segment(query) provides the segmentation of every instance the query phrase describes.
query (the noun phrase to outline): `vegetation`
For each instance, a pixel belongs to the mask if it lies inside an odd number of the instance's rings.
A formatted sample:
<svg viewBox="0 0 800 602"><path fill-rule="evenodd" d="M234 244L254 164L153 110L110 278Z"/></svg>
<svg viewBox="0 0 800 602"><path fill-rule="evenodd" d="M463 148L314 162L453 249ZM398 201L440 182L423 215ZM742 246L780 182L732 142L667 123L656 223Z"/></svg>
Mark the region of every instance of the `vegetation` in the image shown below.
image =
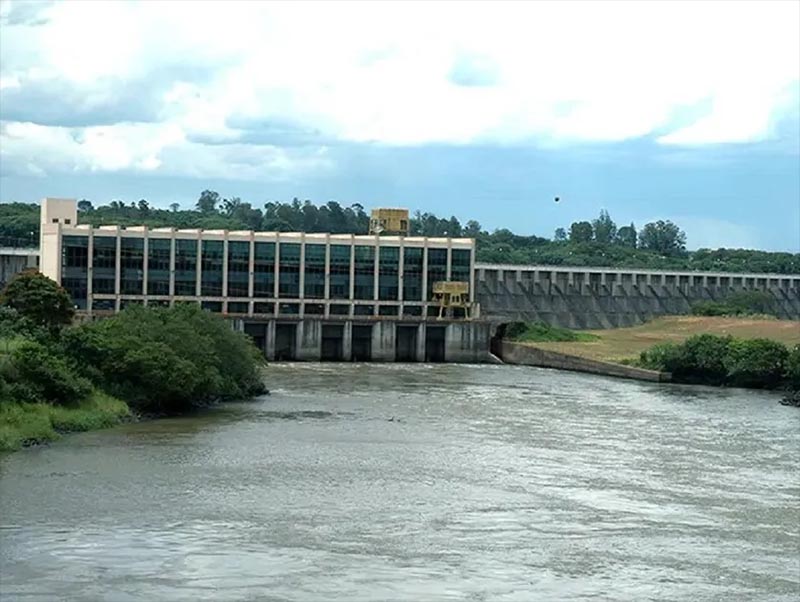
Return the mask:
<svg viewBox="0 0 800 602"><path fill-rule="evenodd" d="M573 331L573 330L551 326L542 322L525 323L523 322L514 322L506 326L505 334L505 338L517 342L578 342L593 341L599 339L597 335L586 332Z"/></svg>
<svg viewBox="0 0 800 602"><path fill-rule="evenodd" d="M10 281L0 295L0 306L9 307L23 315L34 324L52 330L71 323L74 313L74 309L68 294L64 289L33 268L23 271Z"/></svg>
<svg viewBox="0 0 800 602"><path fill-rule="evenodd" d="M769 294L763 291L742 291L731 294L723 301L706 301L698 302L692 305L692 314L703 316L753 316L762 315L777 316L777 309L774 298Z"/></svg>
<svg viewBox="0 0 800 602"><path fill-rule="evenodd" d="M691 338L681 344L663 343L641 354L639 363L642 367L671 373L674 381L679 382L759 388L776 388L782 385L790 386L795 383L796 373L795 358L790 362L791 353L783 344L767 339L744 340L707 334L703 334Z"/></svg>
<svg viewBox="0 0 800 602"><path fill-rule="evenodd" d="M212 401L251 396L265 391L260 374L261 356L245 334L233 331L221 317L201 310L197 305L182 305L171 309L132 307L106 320L74 326L65 326L59 318L42 319L41 309L46 300L60 297L63 291L56 283L38 274L26 272L15 277L2 292L0 310L0 450L10 450L34 442L51 441L61 432L100 428L118 423L129 415L130 409L150 413L179 413ZM18 303L17 291L24 291L25 303Z"/></svg>
<svg viewBox="0 0 800 602"><path fill-rule="evenodd" d="M638 231L634 224L618 227L606 211L602 211L596 220L575 222L567 228L557 228L553 240L537 236L520 236L504 228L487 233L474 219L463 223L455 217L442 218L429 213L415 212L410 225L412 235L465 237L476 237L478 261L501 263L637 268L794 273L800 272L800 254L733 249L686 251L686 236L678 226L668 221L658 221L646 224ZM164 226L183 228L210 228L346 233L364 233L368 231L369 218L360 203L345 207L334 201L317 205L310 201L266 202L261 208L235 197L227 199L214 191L205 190L201 194L193 210L182 210L178 204L172 204L168 210L151 207L145 199L127 204L116 200L106 205L96 207L88 200L79 201L79 222L97 225L106 224ZM11 203L0 205L0 246L36 246L39 234L39 209L37 204Z"/></svg>
<svg viewBox="0 0 800 602"><path fill-rule="evenodd" d="M706 333L743 339L766 338L783 344L791 348L800 344L800 329L795 321L748 317L671 316L659 318L637 326L602 330L581 331L582 334L594 334L597 340L581 342L533 342L529 343L541 348L601 361L618 362L629 360L637 361L641 352L661 343L670 343L679 344L693 336Z"/></svg>

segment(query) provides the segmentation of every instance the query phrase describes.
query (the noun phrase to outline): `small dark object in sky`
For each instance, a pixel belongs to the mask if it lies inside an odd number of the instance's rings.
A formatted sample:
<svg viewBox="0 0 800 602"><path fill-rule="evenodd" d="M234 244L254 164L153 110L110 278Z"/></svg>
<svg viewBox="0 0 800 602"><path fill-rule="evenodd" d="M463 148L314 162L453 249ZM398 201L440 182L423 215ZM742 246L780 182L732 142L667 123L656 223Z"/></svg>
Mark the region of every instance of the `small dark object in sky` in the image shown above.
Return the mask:
<svg viewBox="0 0 800 602"><path fill-rule="evenodd" d="M556 196L558 197L555 197L555 201L556 203L560 202L560 197Z"/></svg>

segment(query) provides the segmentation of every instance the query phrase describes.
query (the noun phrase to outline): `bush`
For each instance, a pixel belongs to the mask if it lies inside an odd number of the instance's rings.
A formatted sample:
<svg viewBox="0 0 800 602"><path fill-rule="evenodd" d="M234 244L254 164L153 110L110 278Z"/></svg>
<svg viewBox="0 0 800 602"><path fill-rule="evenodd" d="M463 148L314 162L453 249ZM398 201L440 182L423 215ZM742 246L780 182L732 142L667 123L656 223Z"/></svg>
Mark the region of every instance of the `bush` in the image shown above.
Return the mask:
<svg viewBox="0 0 800 602"><path fill-rule="evenodd" d="M752 340L739 340L731 342L725 360L725 365L727 369L727 383L735 386L762 388L772 388L780 384L785 372L789 353L784 345L768 339L754 339Z"/></svg>
<svg viewBox="0 0 800 602"><path fill-rule="evenodd" d="M644 368L665 372L673 372L680 369L685 364L682 346L672 343L662 343L654 346L640 354L639 365Z"/></svg>
<svg viewBox="0 0 800 602"><path fill-rule="evenodd" d="M264 392L260 369L264 359L246 335L233 331L225 320L194 305L181 305L173 308L157 308L131 307L115 316L64 332L62 347L71 358L72 365L97 385L146 412L173 413L217 399L239 398Z"/></svg>
<svg viewBox="0 0 800 602"><path fill-rule="evenodd" d="M764 315L777 316L777 311L774 299L770 294L763 291L741 291L730 295L721 302L713 301L701 301L692 305L692 314L703 316L744 316Z"/></svg>
<svg viewBox="0 0 800 602"><path fill-rule="evenodd" d="M506 327L505 338L511 340L518 341L541 342L583 342L596 340L601 338L591 333L577 332L569 329L551 326L543 322L534 322L530 323L518 322L513 322Z"/></svg>
<svg viewBox="0 0 800 602"><path fill-rule="evenodd" d="M790 351L786 360L786 368L785 377L790 388L796 390L800 390L800 345L795 345L793 349Z"/></svg>
<svg viewBox="0 0 800 602"><path fill-rule="evenodd" d="M85 379L76 375L62 358L52 353L40 343L28 341L19 346L12 352L10 360L4 364L2 377L6 382L10 400L24 402L38 402L65 405L75 404L88 396L91 391L91 384Z"/></svg>
<svg viewBox="0 0 800 602"><path fill-rule="evenodd" d="M727 371L725 360L732 338L706 334L694 336L686 340L683 345L683 362L677 373L680 378L688 382L701 382L719 385L725 382Z"/></svg>

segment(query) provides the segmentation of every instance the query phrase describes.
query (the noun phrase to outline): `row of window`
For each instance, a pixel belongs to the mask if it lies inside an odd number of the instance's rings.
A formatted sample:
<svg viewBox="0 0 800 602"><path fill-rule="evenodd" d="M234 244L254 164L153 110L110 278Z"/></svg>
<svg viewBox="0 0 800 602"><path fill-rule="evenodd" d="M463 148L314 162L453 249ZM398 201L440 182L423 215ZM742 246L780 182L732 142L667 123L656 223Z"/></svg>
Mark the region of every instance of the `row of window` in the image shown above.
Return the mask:
<svg viewBox="0 0 800 602"><path fill-rule="evenodd" d="M223 296L223 264L227 260L228 282L228 297L249 297L251 243L230 240L226 260L223 241L201 240L198 262L198 241L194 239L174 239L174 296ZM321 300L325 295L325 245L306 244L302 260L300 243L255 242L253 246L253 297L275 297L275 269L277 261L278 298L300 298L300 271L304 270L303 297ZM172 239L150 239L145 259L143 238L121 238L120 243L120 294L142 294L144 287L144 265L147 260L147 294L165 296L170 294L170 263ZM329 299L350 299L352 257L353 299L372 300L375 296L376 246L332 245L330 249L329 274ZM89 261L87 236L64 236L62 242L62 283L80 307L85 307ZM92 291L98 294L115 294L117 238L96 236L93 240L92 263ZM399 300L400 247L377 247L378 300ZM421 302L424 265L423 248L410 247L403 249L404 274L403 299ZM428 249L427 282L427 299L431 296L433 283L447 278L447 249ZM451 259L451 280L470 281L471 251L453 248ZM198 291L198 269L200 278Z"/></svg>
<svg viewBox="0 0 800 602"><path fill-rule="evenodd" d="M377 307L377 316L390 316L421 317L423 313L431 318L439 315L439 307L431 305L427 307L407 305L382 305ZM296 302L254 302L253 307L253 313L257 315L300 315L301 304ZM226 313L249 315L249 302L232 302L228 301ZM114 311L116 301L109 299L95 299L92 303L92 309L98 311ZM376 316L374 305L364 304L355 304L353 308L353 316ZM303 315L324 315L324 304L302 303ZM329 309L329 315L336 316L350 316L350 306L345 304L330 304ZM223 312L224 304L220 301L200 301L201 307L206 310L218 313ZM134 299L121 299L120 304L120 309L133 305L141 305L143 301ZM148 300L148 306L169 306L169 301L159 300ZM175 303L197 303L194 301L178 301Z"/></svg>

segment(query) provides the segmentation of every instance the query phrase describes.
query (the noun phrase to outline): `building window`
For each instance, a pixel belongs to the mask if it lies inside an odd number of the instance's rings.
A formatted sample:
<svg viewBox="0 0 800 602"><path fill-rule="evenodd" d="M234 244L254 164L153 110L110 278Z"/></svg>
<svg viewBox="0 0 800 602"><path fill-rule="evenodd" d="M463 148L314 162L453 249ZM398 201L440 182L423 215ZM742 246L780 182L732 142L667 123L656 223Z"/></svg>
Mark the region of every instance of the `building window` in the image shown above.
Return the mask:
<svg viewBox="0 0 800 602"><path fill-rule="evenodd" d="M375 246L355 246L354 251L354 272L355 276L354 291L354 299L373 300L374 294Z"/></svg>
<svg viewBox="0 0 800 602"><path fill-rule="evenodd" d="M279 307L278 310L280 315L298 315L300 308L300 303L278 303Z"/></svg>
<svg viewBox="0 0 800 602"><path fill-rule="evenodd" d="M247 297L249 294L249 273L250 251L250 243L243 241L230 241L228 244L228 284L227 295L231 297Z"/></svg>
<svg viewBox="0 0 800 602"><path fill-rule="evenodd" d="M116 266L116 253L117 241L116 237L95 236L93 240L93 249L92 266L93 270L92 289L93 294L115 294Z"/></svg>
<svg viewBox="0 0 800 602"><path fill-rule="evenodd" d="M422 306L414 306L405 305L403 308L403 316L417 317L422 316Z"/></svg>
<svg viewBox="0 0 800 602"><path fill-rule="evenodd" d="M403 301L422 301L423 261L423 248L407 247L404 252Z"/></svg>
<svg viewBox="0 0 800 602"><path fill-rule="evenodd" d="M453 249L451 252L451 273L450 280L469 283L471 280L471 250L465 249Z"/></svg>
<svg viewBox="0 0 800 602"><path fill-rule="evenodd" d="M87 303L88 273L88 236L63 236L62 241L62 277L61 284L69 294L75 307L79 309L86 309Z"/></svg>
<svg viewBox="0 0 800 602"><path fill-rule="evenodd" d="M201 301L201 308L204 310L216 313L222 313L222 302L218 301ZM215 240L210 242L216 242Z"/></svg>
<svg viewBox="0 0 800 602"><path fill-rule="evenodd" d="M325 245L315 244L306 244L305 248L304 273L304 297L315 299L323 299L325 291Z"/></svg>
<svg viewBox="0 0 800 602"><path fill-rule="evenodd" d="M300 265L301 245L297 243L280 243L278 248L279 256L279 298L299 298Z"/></svg>
<svg viewBox="0 0 800 602"><path fill-rule="evenodd" d="M350 274L351 252L352 247L349 245L330 245L330 257L329 296L333 299L350 299Z"/></svg>
<svg viewBox="0 0 800 602"><path fill-rule="evenodd" d="M382 305L378 307L379 311L379 316L397 316L398 314L399 307L394 305Z"/></svg>
<svg viewBox="0 0 800 602"><path fill-rule="evenodd" d="M267 315L272 315L274 312L274 303L256 302L254 305L254 314Z"/></svg>
<svg viewBox="0 0 800 602"><path fill-rule="evenodd" d="M254 252L254 297L274 298L275 268L275 242L256 242Z"/></svg>
<svg viewBox="0 0 800 602"><path fill-rule="evenodd" d="M426 300L430 300L432 297L433 286L435 282L444 281L447 279L447 254L448 252L446 248L428 248L427 277L427 295Z"/></svg>
<svg viewBox="0 0 800 602"><path fill-rule="evenodd" d="M201 272L201 294L204 296L222 296L223 280L223 265L224 245L223 241L211 240L203 240L202 245Z"/></svg>
<svg viewBox="0 0 800 602"><path fill-rule="evenodd" d="M304 303L304 315L324 315L324 305L316 303Z"/></svg>
<svg viewBox="0 0 800 602"><path fill-rule="evenodd" d="M64 222L66 225L70 225L71 223L71 219L69 218L65 218Z"/></svg>
<svg viewBox="0 0 800 602"><path fill-rule="evenodd" d="M349 305L341 304L331 304L329 307L329 315L334 315L345 316L349 315Z"/></svg>
<svg viewBox="0 0 800 602"><path fill-rule="evenodd" d="M399 253L400 249L397 247L379 247L379 300L397 300L399 289Z"/></svg>
<svg viewBox="0 0 800 602"><path fill-rule="evenodd" d="M229 302L227 308L227 313L232 314L248 314L249 310L249 303L245 302Z"/></svg>
<svg viewBox="0 0 800 602"><path fill-rule="evenodd" d="M374 305L355 305L354 310L354 315L359 316L370 316L374 315Z"/></svg>
<svg viewBox="0 0 800 602"><path fill-rule="evenodd" d="M196 296L197 260L197 240L193 239L175 239L175 271L174 294L177 296Z"/></svg>
<svg viewBox="0 0 800 602"><path fill-rule="evenodd" d="M120 261L121 273L120 282L121 294L128 294L139 295L143 294L144 276L144 240L141 238L129 238L125 237L121 239L121 256Z"/></svg>
<svg viewBox="0 0 800 602"><path fill-rule="evenodd" d="M169 239L154 239L152 238L148 240L148 266L147 289L148 295L166 296L170 294L170 258L172 241Z"/></svg>

